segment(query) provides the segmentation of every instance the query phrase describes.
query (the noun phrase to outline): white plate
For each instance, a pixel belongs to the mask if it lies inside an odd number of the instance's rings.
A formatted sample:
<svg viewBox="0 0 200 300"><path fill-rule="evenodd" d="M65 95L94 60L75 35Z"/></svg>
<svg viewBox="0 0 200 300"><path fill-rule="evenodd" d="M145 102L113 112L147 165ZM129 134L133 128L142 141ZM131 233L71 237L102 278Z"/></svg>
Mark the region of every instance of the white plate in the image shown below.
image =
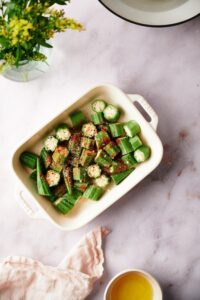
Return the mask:
<svg viewBox="0 0 200 300"><path fill-rule="evenodd" d="M151 26L168 26L178 24L186 21L191 19L200 14L200 0L99 0L102 4L112 12L122 18L128 21L142 25Z"/></svg>
<svg viewBox="0 0 200 300"><path fill-rule="evenodd" d="M145 177L155 169L161 161L163 153L163 149L162 144L156 132L158 117L154 111L142 96L138 95L126 95L119 89L111 85L101 85L92 89L78 99L64 111L22 143L20 145L14 153L12 161L12 168L23 186L18 192L20 202L29 216L33 218L47 218L52 221L55 225L64 230L71 230L76 229L84 225L93 219L118 200ZM26 170L22 166L19 161L19 157L22 152L26 150L31 150L37 152L41 149L42 143L46 135L50 133L59 123L66 122L70 113L80 108L89 117L90 111L91 101L97 97L101 97L105 99L110 103L122 107L124 111L121 121L126 121L134 118L140 124L144 141L151 147L151 156L149 160L144 163L139 165L122 183L117 186L112 186L103 196L100 201L79 200L71 212L64 216L57 212L50 202L39 195L30 179ZM134 104L137 100L146 111L152 120L148 123L143 116L138 110Z"/></svg>

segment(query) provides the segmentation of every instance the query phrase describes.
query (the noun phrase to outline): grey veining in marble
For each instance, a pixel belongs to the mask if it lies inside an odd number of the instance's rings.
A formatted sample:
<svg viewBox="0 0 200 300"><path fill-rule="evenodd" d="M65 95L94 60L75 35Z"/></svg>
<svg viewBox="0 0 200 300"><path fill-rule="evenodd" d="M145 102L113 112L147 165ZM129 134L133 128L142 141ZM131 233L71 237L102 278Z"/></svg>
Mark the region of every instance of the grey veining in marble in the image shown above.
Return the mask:
<svg viewBox="0 0 200 300"><path fill-rule="evenodd" d="M167 300L200 300L200 141L200 18L176 27L158 29L141 27L127 23L108 12L98 1L92 0L79 1L73 0L68 9L68 14L82 21L87 28L83 33L70 32L57 36L55 43L53 64L49 72L39 79L28 83L15 83L0 77L0 146L0 185L1 189L0 212L1 243L0 250L1 259L10 254L29 256L46 264L56 265L77 240L90 229L99 224L106 226L112 230L105 243L106 264L104 277L88 300L101 300L107 282L115 273L127 268L135 267L144 269L155 275L161 283ZM74 232L61 232L45 220L30 220L16 202L16 180L10 170L10 160L13 149L28 135L65 108L66 103L71 102L92 86L104 82L114 83L128 93L141 93L159 114L159 127L158 132L164 144L165 152L163 161L159 168L113 206L95 220L83 228Z"/></svg>

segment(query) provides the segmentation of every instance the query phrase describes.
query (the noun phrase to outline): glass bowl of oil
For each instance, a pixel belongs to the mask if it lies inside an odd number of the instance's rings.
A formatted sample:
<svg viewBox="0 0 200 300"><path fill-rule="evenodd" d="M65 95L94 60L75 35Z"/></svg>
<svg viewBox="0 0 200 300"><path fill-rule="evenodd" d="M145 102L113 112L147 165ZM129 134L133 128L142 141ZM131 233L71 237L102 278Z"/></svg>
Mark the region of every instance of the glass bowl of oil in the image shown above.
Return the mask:
<svg viewBox="0 0 200 300"><path fill-rule="evenodd" d="M153 276L146 272L142 270L136 269L131 269L122 272L116 275L109 283L105 291L104 296L104 300L130 300L134 299L141 300L163 300L162 292L161 288L158 282Z"/></svg>

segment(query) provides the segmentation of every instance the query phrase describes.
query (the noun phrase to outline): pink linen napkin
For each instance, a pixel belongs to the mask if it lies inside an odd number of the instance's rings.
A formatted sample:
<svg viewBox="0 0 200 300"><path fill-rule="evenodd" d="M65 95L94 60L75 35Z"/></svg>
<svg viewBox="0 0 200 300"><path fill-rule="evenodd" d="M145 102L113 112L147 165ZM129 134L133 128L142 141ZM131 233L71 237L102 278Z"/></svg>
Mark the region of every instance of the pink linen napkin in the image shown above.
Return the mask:
<svg viewBox="0 0 200 300"><path fill-rule="evenodd" d="M85 236L80 242L64 259L57 267L45 266L37 261L27 258L15 256L9 257L0 263L0 300L84 300L90 293L96 280L97 280L103 275L103 266L104 258L102 248L102 237L108 234L108 231L104 228L97 228Z"/></svg>

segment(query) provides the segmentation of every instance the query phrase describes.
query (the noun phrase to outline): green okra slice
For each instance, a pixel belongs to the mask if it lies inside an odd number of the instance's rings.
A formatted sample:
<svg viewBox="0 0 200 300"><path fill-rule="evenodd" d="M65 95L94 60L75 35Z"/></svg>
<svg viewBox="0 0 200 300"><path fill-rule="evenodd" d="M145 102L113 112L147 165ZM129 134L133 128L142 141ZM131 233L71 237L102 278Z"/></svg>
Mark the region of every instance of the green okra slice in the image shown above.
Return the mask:
<svg viewBox="0 0 200 300"><path fill-rule="evenodd" d="M86 137L90 138L94 137L97 133L97 130L95 125L91 122L87 123L82 126L82 134Z"/></svg>
<svg viewBox="0 0 200 300"><path fill-rule="evenodd" d="M103 112L107 105L107 104L104 100L100 99L96 99L92 104L91 107L92 105L92 110L96 112Z"/></svg>
<svg viewBox="0 0 200 300"><path fill-rule="evenodd" d="M136 121L132 120L130 121L129 121L124 125L124 129L127 135L127 136L132 137L140 133L141 129L139 124Z"/></svg>
<svg viewBox="0 0 200 300"><path fill-rule="evenodd" d="M112 105L108 105L104 110L103 112L104 116L105 119L109 122L113 123L118 121L120 117L120 111L118 107Z"/></svg>
<svg viewBox="0 0 200 300"><path fill-rule="evenodd" d="M68 145L68 149L72 155L76 156L76 157L80 155L81 151L81 133L79 132L74 134L73 134L70 139Z"/></svg>
<svg viewBox="0 0 200 300"><path fill-rule="evenodd" d="M95 138L96 144L98 149L100 149L107 145L110 141L111 140L110 137L107 132L103 131L99 131L96 135Z"/></svg>
<svg viewBox="0 0 200 300"><path fill-rule="evenodd" d="M96 178L94 182L95 184L96 185L102 188L106 188L106 187L110 182L110 178L104 174L103 173L100 177Z"/></svg>
<svg viewBox="0 0 200 300"><path fill-rule="evenodd" d="M61 125L60 123L57 127L55 131L56 131L56 137L59 141L63 142L61 141L68 141L71 135L70 131L67 124L63 123Z"/></svg>
<svg viewBox="0 0 200 300"><path fill-rule="evenodd" d="M81 193L78 191L73 191L73 195L72 193L71 195L67 193L58 199L54 202L54 206L55 206L57 210L63 214L65 214L69 212L74 206L78 199L81 197L82 193Z"/></svg>
<svg viewBox="0 0 200 300"><path fill-rule="evenodd" d="M38 194L44 196L51 196L51 192L47 182L43 173L42 172L42 168L41 163L39 158L37 158L37 186Z"/></svg>
<svg viewBox="0 0 200 300"><path fill-rule="evenodd" d="M81 140L81 147L87 149L93 149L95 144L95 141L93 139L86 137L82 137Z"/></svg>
<svg viewBox="0 0 200 300"><path fill-rule="evenodd" d="M103 190L101 187L93 185L90 185L86 190L83 195L83 199L84 198L97 201L100 199L103 194L104 191Z"/></svg>
<svg viewBox="0 0 200 300"><path fill-rule="evenodd" d="M34 153L28 151L24 151L20 156L20 158L19 158L22 165L32 169L35 169L37 165L37 163L38 155L37 155Z"/></svg>
<svg viewBox="0 0 200 300"><path fill-rule="evenodd" d="M123 162L127 165L129 169L136 168L136 167L138 164L134 157L132 153L128 153L130 154L127 154L123 156L122 157Z"/></svg>
<svg viewBox="0 0 200 300"><path fill-rule="evenodd" d="M126 170L126 171L119 173L111 175L111 177L115 184L117 185L123 181L128 175L130 175L133 170Z"/></svg>
<svg viewBox="0 0 200 300"><path fill-rule="evenodd" d="M144 145L140 147L134 152L134 157L137 162L140 163L145 161L150 157L151 151L149 147Z"/></svg>
<svg viewBox="0 0 200 300"><path fill-rule="evenodd" d="M97 112L91 115L92 120L95 125L99 125L104 123L104 117L102 112Z"/></svg>
<svg viewBox="0 0 200 300"><path fill-rule="evenodd" d="M69 194L72 194L73 188L73 184L72 171L71 167L67 167L67 165L63 170L63 176L66 187Z"/></svg>
<svg viewBox="0 0 200 300"><path fill-rule="evenodd" d="M100 176L101 174L101 167L100 169L99 165L95 164L88 166L87 171L88 176L91 178L96 178Z"/></svg>
<svg viewBox="0 0 200 300"><path fill-rule="evenodd" d="M52 162L52 156L48 151L47 152L45 148L42 148L40 155L41 159L42 160L44 165L46 169L48 169Z"/></svg>
<svg viewBox="0 0 200 300"><path fill-rule="evenodd" d="M127 170L128 168L126 164L122 161L121 160L119 161L112 161L112 164L108 170L108 173L111 174L115 174L120 173Z"/></svg>
<svg viewBox="0 0 200 300"><path fill-rule="evenodd" d="M48 182L49 187L57 186L60 180L60 173L53 170L48 170L45 177L46 179L47 184Z"/></svg>
<svg viewBox="0 0 200 300"><path fill-rule="evenodd" d="M69 115L71 116L69 116L72 126L72 127L76 128L82 126L85 122L86 124L87 120L84 114L80 111L77 111L75 112Z"/></svg>
<svg viewBox="0 0 200 300"><path fill-rule="evenodd" d="M109 124L101 124L97 126L98 130L101 131L105 132L110 133L110 129Z"/></svg>
<svg viewBox="0 0 200 300"><path fill-rule="evenodd" d="M100 149L97 153L96 158L95 156L95 161L99 166L106 167L110 167L112 163L112 159L111 158L105 151L101 150Z"/></svg>
<svg viewBox="0 0 200 300"><path fill-rule="evenodd" d="M76 181L85 182L87 178L87 173L85 168L81 167L74 167L73 170L73 179Z"/></svg>
<svg viewBox="0 0 200 300"><path fill-rule="evenodd" d="M120 147L122 154L123 155L133 152L133 150L132 146L129 141L129 138L127 137L123 137L121 138L117 138L116 142L119 147Z"/></svg>
<svg viewBox="0 0 200 300"><path fill-rule="evenodd" d="M114 159L121 151L119 147L118 147L114 141L112 141L103 148L112 159Z"/></svg>
<svg viewBox="0 0 200 300"><path fill-rule="evenodd" d="M83 182L75 181L74 183L74 187L75 189L81 191L79 192L84 192L87 188L89 183L87 182Z"/></svg>
<svg viewBox="0 0 200 300"><path fill-rule="evenodd" d="M46 151L49 151L54 152L58 144L58 139L56 137L52 136L49 136L45 139L44 144L44 149L45 147Z"/></svg>
<svg viewBox="0 0 200 300"><path fill-rule="evenodd" d="M84 167L89 166L90 163L94 160L96 153L94 150L83 149L80 157L80 161L79 161L82 166Z"/></svg>
<svg viewBox="0 0 200 300"><path fill-rule="evenodd" d="M124 124L122 123L115 123L113 124L109 124L110 129L111 133L114 138L123 136L125 135Z"/></svg>
<svg viewBox="0 0 200 300"><path fill-rule="evenodd" d="M62 170L69 154L69 152L67 148L63 146L58 146L55 150L52 156L52 163L50 167L55 171L60 173Z"/></svg>
<svg viewBox="0 0 200 300"><path fill-rule="evenodd" d="M136 135L136 136L130 138L129 140L131 144L134 151L138 149L139 147L143 145L143 144L140 138L138 138L140 137Z"/></svg>

